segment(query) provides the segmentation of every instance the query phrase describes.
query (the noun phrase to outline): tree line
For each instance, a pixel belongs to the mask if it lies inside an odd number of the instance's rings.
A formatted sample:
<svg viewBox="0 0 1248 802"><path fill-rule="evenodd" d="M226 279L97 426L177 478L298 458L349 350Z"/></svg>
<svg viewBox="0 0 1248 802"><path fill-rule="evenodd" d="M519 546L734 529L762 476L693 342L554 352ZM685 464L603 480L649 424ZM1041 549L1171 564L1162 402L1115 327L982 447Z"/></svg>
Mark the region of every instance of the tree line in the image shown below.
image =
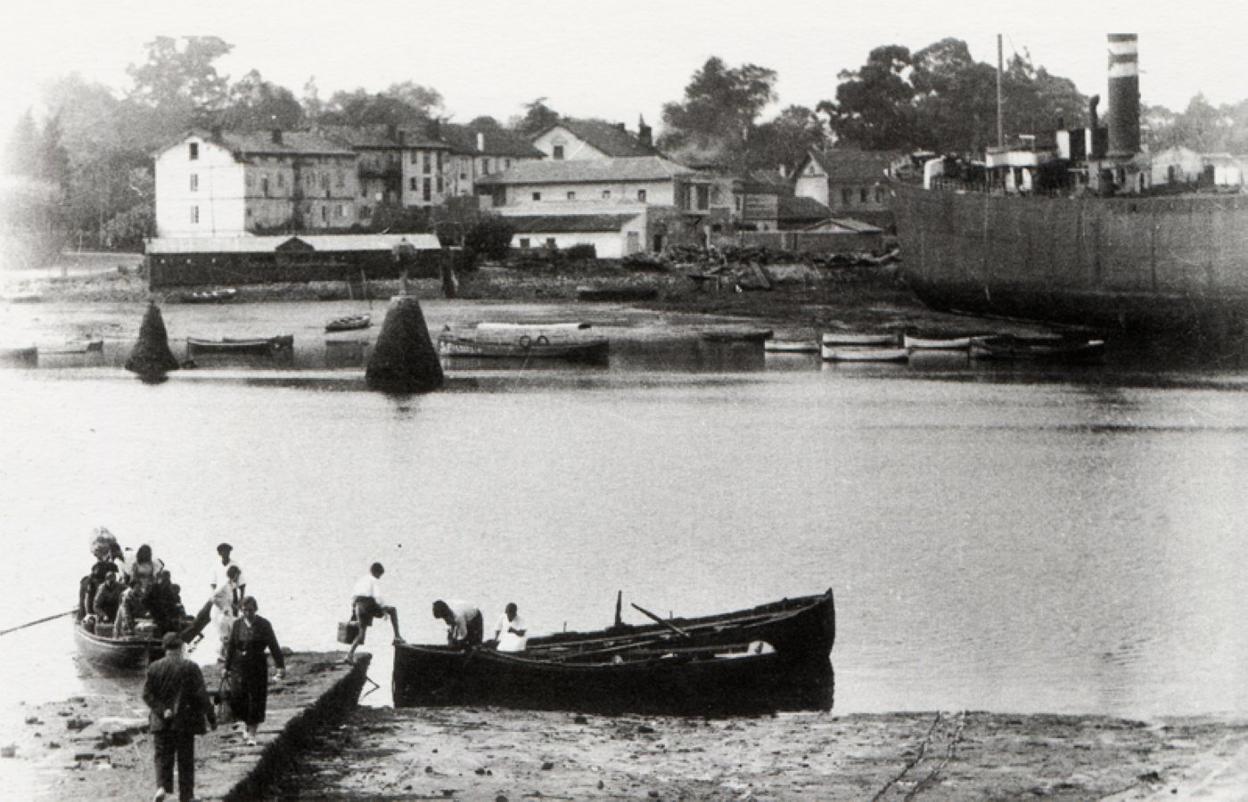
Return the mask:
<svg viewBox="0 0 1248 802"><path fill-rule="evenodd" d="M252 70L233 81L215 66L233 47L217 36L158 37L145 45L144 59L128 67L130 86L122 93L73 73L45 87L44 104L49 112L41 122L28 112L17 124L6 149L7 172L42 188L21 197L24 215L62 233L71 246L133 248L154 232L153 154L194 126L233 129L299 128L314 125L416 124L445 116L444 98L436 89L409 80L376 91L359 88L322 97L313 78L297 94ZM742 171L795 167L810 148L839 147L976 153L996 141L996 67L973 59L965 42L949 37L916 51L894 44L874 48L860 67L839 73L830 97L805 105L787 105L765 118L778 99L775 70L749 63L733 66L714 56L693 73L681 99L663 104L659 149L685 163ZM1070 80L1050 73L1024 53L1012 56L1002 74L1006 133L1034 133L1087 122L1088 99ZM1215 108L1198 95L1183 113L1146 106L1146 139L1154 148L1183 143L1199 151L1243 151L1248 131L1248 102ZM504 122L489 116L473 118L470 125L532 134L561 119L544 97L537 97Z"/></svg>

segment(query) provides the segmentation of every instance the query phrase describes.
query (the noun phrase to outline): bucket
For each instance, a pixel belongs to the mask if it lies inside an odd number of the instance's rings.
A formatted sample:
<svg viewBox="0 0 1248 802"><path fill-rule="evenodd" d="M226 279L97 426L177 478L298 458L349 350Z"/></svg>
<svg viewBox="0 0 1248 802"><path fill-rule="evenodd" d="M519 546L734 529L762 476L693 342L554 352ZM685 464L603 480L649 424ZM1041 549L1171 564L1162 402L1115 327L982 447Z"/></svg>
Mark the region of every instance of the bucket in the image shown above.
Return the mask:
<svg viewBox="0 0 1248 802"><path fill-rule="evenodd" d="M359 633L359 624L355 621L338 622L338 630L337 639L339 643L346 644L352 644L355 640Z"/></svg>

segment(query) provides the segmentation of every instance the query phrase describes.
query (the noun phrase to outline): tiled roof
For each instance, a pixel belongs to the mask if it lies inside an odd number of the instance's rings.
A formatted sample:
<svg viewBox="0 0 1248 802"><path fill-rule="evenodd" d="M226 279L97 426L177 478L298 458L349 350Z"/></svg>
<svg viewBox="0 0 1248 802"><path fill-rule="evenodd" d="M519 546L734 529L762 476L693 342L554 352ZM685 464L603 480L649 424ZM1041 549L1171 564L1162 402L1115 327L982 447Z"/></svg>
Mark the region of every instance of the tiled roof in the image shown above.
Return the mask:
<svg viewBox="0 0 1248 802"><path fill-rule="evenodd" d="M809 154L819 165L831 181L876 181L883 180L885 171L898 154L892 151L871 151L831 149L829 150L811 150Z"/></svg>
<svg viewBox="0 0 1248 802"><path fill-rule="evenodd" d="M526 158L542 158L546 155L536 148L529 142L528 138L510 131L446 123L440 125L441 138L456 152L473 155L496 156L506 156ZM478 133L483 134L483 149L477 149Z"/></svg>
<svg viewBox="0 0 1248 802"><path fill-rule="evenodd" d="M512 226L516 233L565 233L588 232L618 232L627 221L637 217L637 213L625 214L557 215L507 216L503 218Z"/></svg>
<svg viewBox="0 0 1248 802"><path fill-rule="evenodd" d="M328 125L320 126L319 130L328 138L354 148L399 148L396 140L390 136L390 127L384 124L376 125L355 126L349 125Z"/></svg>
<svg viewBox="0 0 1248 802"><path fill-rule="evenodd" d="M519 163L506 171L485 176L477 180L477 185L506 185L529 184L614 182L666 180L678 175L690 175L690 171L675 162L656 156L651 157L574 160L545 160Z"/></svg>
<svg viewBox="0 0 1248 802"><path fill-rule="evenodd" d="M661 155L657 149L644 143L634 134L622 129L619 125L600 120L570 119L563 119L538 134L539 136L556 127L562 127L609 157L620 158Z"/></svg>
<svg viewBox="0 0 1248 802"><path fill-rule="evenodd" d="M780 195L778 204L777 218L781 220L811 220L831 218L833 213L827 206L812 198L806 197L799 197Z"/></svg>
<svg viewBox="0 0 1248 802"><path fill-rule="evenodd" d="M320 135L306 131L296 131L282 130L280 143L273 142L273 132L269 131L241 132L235 131L222 132L220 139L221 143L232 150L245 156L252 155L318 155L351 156L355 153L349 148Z"/></svg>
<svg viewBox="0 0 1248 802"><path fill-rule="evenodd" d="M402 240L421 250L439 249L440 245L436 236L432 234L367 234L309 235L302 234L294 236L288 235L217 237L194 237L152 238L146 242L145 253L217 253L221 252L262 253L274 252L277 248L296 238L317 251L367 251L390 250Z"/></svg>

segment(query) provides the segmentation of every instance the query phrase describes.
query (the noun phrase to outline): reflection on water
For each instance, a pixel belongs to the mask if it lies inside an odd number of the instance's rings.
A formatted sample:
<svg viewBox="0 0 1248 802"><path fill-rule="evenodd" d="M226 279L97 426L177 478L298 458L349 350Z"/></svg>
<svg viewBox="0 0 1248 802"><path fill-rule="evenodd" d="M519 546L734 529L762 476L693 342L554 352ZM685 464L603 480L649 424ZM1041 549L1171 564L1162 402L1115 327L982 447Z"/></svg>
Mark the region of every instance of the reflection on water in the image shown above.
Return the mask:
<svg viewBox="0 0 1248 802"><path fill-rule="evenodd" d="M427 610L437 596L473 599L491 617L514 600L536 631L602 627L612 620L616 590L648 609L693 616L836 587L839 630L835 658L838 711L951 708L1121 713L1248 712L1248 638L1238 613L1248 565L1240 479L1248 466L1248 374L1219 365L1159 372L1147 359L1076 368L980 366L946 355L918 357L908 365L824 366L809 355L765 355L757 345L703 342L621 343L606 370L563 365L531 369L455 369L445 391L424 397L368 393L353 359L368 347L312 335L297 339L293 365L260 369L230 365L179 372L159 386L144 386L116 367L120 348L113 342L98 364L0 373L0 407L5 417L0 483L11 588L3 627L66 607L88 562L88 532L103 523L132 545L148 541L173 570L191 607L205 598L217 542L229 540L281 641L295 648L331 648L355 578L378 559L410 640L438 641L443 635ZM78 687L69 626L53 623L11 635L6 647L41 659L7 661L0 673L5 700L64 695ZM390 650L373 643L384 685Z"/></svg>

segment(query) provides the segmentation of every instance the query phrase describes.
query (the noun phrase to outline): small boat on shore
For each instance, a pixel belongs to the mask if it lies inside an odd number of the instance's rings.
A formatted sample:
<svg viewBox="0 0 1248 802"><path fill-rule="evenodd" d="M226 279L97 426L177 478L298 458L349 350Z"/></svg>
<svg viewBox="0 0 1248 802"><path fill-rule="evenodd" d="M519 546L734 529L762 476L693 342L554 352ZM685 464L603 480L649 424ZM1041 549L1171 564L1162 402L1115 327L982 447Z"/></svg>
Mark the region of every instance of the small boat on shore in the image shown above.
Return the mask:
<svg viewBox="0 0 1248 802"><path fill-rule="evenodd" d="M180 303L223 303L234 299L238 293L237 289L231 288L223 288L219 289L187 292L179 296Z"/></svg>
<svg viewBox="0 0 1248 802"><path fill-rule="evenodd" d="M280 335L266 338L225 338L218 340L191 337L187 337L187 348L188 356L199 354L240 354L269 356L284 352L289 352L293 347L293 335Z"/></svg>
<svg viewBox="0 0 1248 802"><path fill-rule="evenodd" d="M609 340L604 337L581 337L551 338L546 335L491 336L487 337L458 335L452 332L443 332L438 339L438 352L441 357L534 359L553 359L582 362L605 362L609 355Z"/></svg>
<svg viewBox="0 0 1248 802"><path fill-rule="evenodd" d="M395 647L393 690L395 707L494 704L521 708L577 710L599 712L705 715L779 710L832 709L834 683L830 655L835 639L835 611L831 590L823 594L781 601L731 613L695 618L655 619L655 623L637 627L619 624L601 631L562 633L530 639L523 653L502 653L486 648L457 649L445 646L399 644Z"/></svg>
<svg viewBox="0 0 1248 802"><path fill-rule="evenodd" d="M872 346L894 346L898 344L898 336L893 333L866 333L844 332L824 332L821 337L821 344L833 346L867 347Z"/></svg>
<svg viewBox="0 0 1248 802"><path fill-rule="evenodd" d="M703 331L700 335L701 339L708 342L741 342L764 343L772 337L773 333L772 329L718 329Z"/></svg>
<svg viewBox="0 0 1248 802"><path fill-rule="evenodd" d="M354 314L332 319L325 324L325 332L335 332L365 329L371 325L371 316L368 314Z"/></svg>
<svg viewBox="0 0 1248 802"><path fill-rule="evenodd" d="M820 349L820 345L813 341L780 340L770 339L764 342L764 351L772 353L818 353Z"/></svg>
<svg viewBox="0 0 1248 802"><path fill-rule="evenodd" d="M652 300L658 298L658 288L650 286L630 286L610 287L578 286L576 290L578 300L588 302L626 302Z"/></svg>
<svg viewBox="0 0 1248 802"><path fill-rule="evenodd" d="M517 322L490 322L484 321L476 324L476 331L480 333L516 333L547 334L553 332L567 332L571 333L591 328L592 324L584 321L572 322L552 322L548 323L534 322L525 323Z"/></svg>
<svg viewBox="0 0 1248 802"><path fill-rule="evenodd" d="M157 659L163 655L161 641L153 626L146 626L141 619L136 626L136 634L113 637L113 623L96 623L90 630L84 620L74 620L74 633L77 652L93 667L106 673L123 673L143 670L151 660Z"/></svg>
<svg viewBox="0 0 1248 802"><path fill-rule="evenodd" d="M882 347L869 347L837 346L825 344L821 347L821 355L823 360L837 362L906 362L909 358L909 351L903 347L886 348Z"/></svg>
<svg viewBox="0 0 1248 802"><path fill-rule="evenodd" d="M70 355L90 353L101 353L103 349L103 339L94 339L92 340L70 341L62 344L40 347L39 352L44 355Z"/></svg>
<svg viewBox="0 0 1248 802"><path fill-rule="evenodd" d="M952 337L921 337L904 334L903 339L903 346L912 350L968 350L972 339L972 335Z"/></svg>
<svg viewBox="0 0 1248 802"><path fill-rule="evenodd" d="M1053 337L1024 337L1012 335L994 335L972 338L970 345L970 356L975 359L996 360L1023 360L1057 362L1074 362L1095 360L1104 356L1105 341L1100 339Z"/></svg>

